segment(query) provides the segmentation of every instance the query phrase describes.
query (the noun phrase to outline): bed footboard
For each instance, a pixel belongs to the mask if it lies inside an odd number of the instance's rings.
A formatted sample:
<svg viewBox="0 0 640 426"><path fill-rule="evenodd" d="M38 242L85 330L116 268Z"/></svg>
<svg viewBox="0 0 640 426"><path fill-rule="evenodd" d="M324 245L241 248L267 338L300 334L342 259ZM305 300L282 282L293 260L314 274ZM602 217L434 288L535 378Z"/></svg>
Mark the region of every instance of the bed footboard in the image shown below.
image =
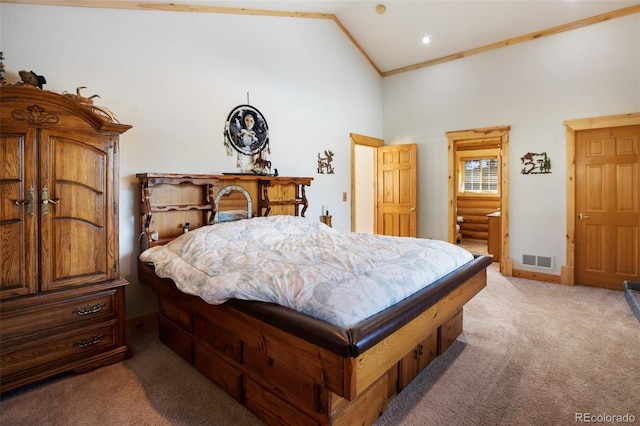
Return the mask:
<svg viewBox="0 0 640 426"><path fill-rule="evenodd" d="M140 280L158 291L160 299L160 338L163 342L237 400L269 424L331 424L335 425L372 424L386 408L388 401L400 392L428 363L446 350L462 331L463 306L486 285L486 268L491 261L478 258L466 272L454 278L447 291L439 290L436 298L423 296L423 307L416 300L407 302L416 310L393 329L387 329L373 338L365 331L373 326L368 323L361 328L345 330L287 309L269 304L233 300L221 305L210 305L198 298L180 292L170 280L157 277L150 265L139 263ZM391 317L403 316L387 312Z"/></svg>

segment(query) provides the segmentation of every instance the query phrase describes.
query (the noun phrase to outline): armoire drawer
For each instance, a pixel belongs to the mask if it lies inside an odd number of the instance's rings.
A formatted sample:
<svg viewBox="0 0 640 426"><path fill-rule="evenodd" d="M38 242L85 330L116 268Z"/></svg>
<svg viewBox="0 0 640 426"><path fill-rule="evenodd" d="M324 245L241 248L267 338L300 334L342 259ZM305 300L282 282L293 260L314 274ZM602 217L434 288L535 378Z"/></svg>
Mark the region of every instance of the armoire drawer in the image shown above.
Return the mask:
<svg viewBox="0 0 640 426"><path fill-rule="evenodd" d="M0 373L3 378L12 374L60 361L69 361L103 351L116 343L117 329L117 321L113 320L106 323L88 327L23 343L19 345L0 351Z"/></svg>
<svg viewBox="0 0 640 426"><path fill-rule="evenodd" d="M2 325L0 333L3 347L20 343L23 339L34 339L34 334L45 331L58 327L72 324L79 327L86 323L103 321L114 316L116 288L104 291L56 301L46 301L42 303L33 304L26 308L18 310L3 310L0 314Z"/></svg>

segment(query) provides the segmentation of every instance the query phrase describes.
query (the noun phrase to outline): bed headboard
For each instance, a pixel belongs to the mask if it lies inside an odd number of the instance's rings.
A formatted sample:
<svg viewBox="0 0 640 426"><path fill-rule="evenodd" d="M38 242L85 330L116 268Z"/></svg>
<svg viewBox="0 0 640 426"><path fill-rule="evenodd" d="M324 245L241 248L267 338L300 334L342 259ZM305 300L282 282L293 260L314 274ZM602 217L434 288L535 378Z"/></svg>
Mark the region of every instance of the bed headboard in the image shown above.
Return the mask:
<svg viewBox="0 0 640 426"><path fill-rule="evenodd" d="M237 174L216 174L212 175L196 174L187 175L162 173L138 173L140 196L140 247L141 251L155 245L165 244L185 232L203 226L226 220L278 214L304 216L308 206L306 195L306 187L310 185L313 178L307 177L290 177Z"/></svg>

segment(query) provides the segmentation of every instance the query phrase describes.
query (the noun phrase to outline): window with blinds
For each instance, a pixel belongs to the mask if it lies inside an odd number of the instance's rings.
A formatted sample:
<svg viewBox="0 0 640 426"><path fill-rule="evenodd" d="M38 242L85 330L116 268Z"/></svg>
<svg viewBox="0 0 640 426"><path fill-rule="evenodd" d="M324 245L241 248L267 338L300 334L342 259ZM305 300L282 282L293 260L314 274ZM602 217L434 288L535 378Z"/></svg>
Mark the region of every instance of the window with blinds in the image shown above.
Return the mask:
<svg viewBox="0 0 640 426"><path fill-rule="evenodd" d="M460 192L465 193L482 193L499 194L499 167L497 157L493 158L483 158L465 159L460 162L460 170L462 175L460 181Z"/></svg>

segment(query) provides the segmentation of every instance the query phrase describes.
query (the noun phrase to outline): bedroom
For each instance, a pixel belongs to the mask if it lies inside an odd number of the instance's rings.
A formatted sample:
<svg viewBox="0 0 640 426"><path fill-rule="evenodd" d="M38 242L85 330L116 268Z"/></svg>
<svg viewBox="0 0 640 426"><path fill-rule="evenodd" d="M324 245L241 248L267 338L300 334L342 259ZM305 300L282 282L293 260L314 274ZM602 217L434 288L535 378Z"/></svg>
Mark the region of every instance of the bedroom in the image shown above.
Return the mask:
<svg viewBox="0 0 640 426"><path fill-rule="evenodd" d="M319 215L321 206L330 206L335 229L349 230L350 208L341 196L350 189L350 132L385 138L389 144L418 142L419 204L418 236L447 239L447 131L510 125L511 176L510 185L510 256L518 269L526 269L516 261L526 252L553 256L555 268L547 273L559 276L565 260L567 159L564 120L630 113L640 111L640 35L638 14L424 69L381 79L332 21L266 17L38 6L3 3L0 7L2 18L2 47L8 72L29 68L47 77L46 89L61 92L87 85L86 94L100 94L96 103L114 111L122 122L134 125L121 139L120 190L120 265L122 274L131 284L127 289L127 319L142 317L157 310L153 292L137 283L137 172L213 173L235 170L235 158L226 156L222 134L225 119L232 108L248 100L265 114L271 130L271 161L282 175L315 177L309 192L310 216ZM554 162L551 175L527 176L519 174L519 157L529 151L547 152ZM327 148L335 152L335 175L316 175L316 155Z"/></svg>
<svg viewBox="0 0 640 426"><path fill-rule="evenodd" d="M282 175L301 176L315 175L317 154L329 148L335 152L335 175L318 175L309 191L310 216L320 215L321 205L330 207L335 229L350 230L350 203L342 201L343 192L350 193L350 132L379 137L391 144L418 142L418 212L418 236L447 239L447 131L510 125L511 172L510 177L510 255L516 269L526 270L519 261L522 254L531 253L553 257L554 270L528 269L559 276L566 257L566 159L565 120L638 112L639 93L638 14L632 15L432 67L382 79L332 21L251 16L38 6L2 3L2 47L8 73L28 68L47 77L46 90L74 92L81 85L86 95L99 94L95 102L115 112L122 123L135 123L132 129L123 136L120 169L120 250L122 275L132 283L127 290L127 318L143 316L156 310L148 289L136 284L135 172L213 173L235 171L235 157L227 157L223 144L224 121L232 108L248 100L266 116L271 130L271 161ZM548 153L553 162L552 174L531 176L521 175L519 157L531 151ZM290 161L290 152L307 161ZM74 22L72 27L59 27L58 22ZM285 35L293 31L298 34L294 40ZM545 229L545 239L539 238L539 229ZM157 123L178 123L173 126L161 126Z"/></svg>

